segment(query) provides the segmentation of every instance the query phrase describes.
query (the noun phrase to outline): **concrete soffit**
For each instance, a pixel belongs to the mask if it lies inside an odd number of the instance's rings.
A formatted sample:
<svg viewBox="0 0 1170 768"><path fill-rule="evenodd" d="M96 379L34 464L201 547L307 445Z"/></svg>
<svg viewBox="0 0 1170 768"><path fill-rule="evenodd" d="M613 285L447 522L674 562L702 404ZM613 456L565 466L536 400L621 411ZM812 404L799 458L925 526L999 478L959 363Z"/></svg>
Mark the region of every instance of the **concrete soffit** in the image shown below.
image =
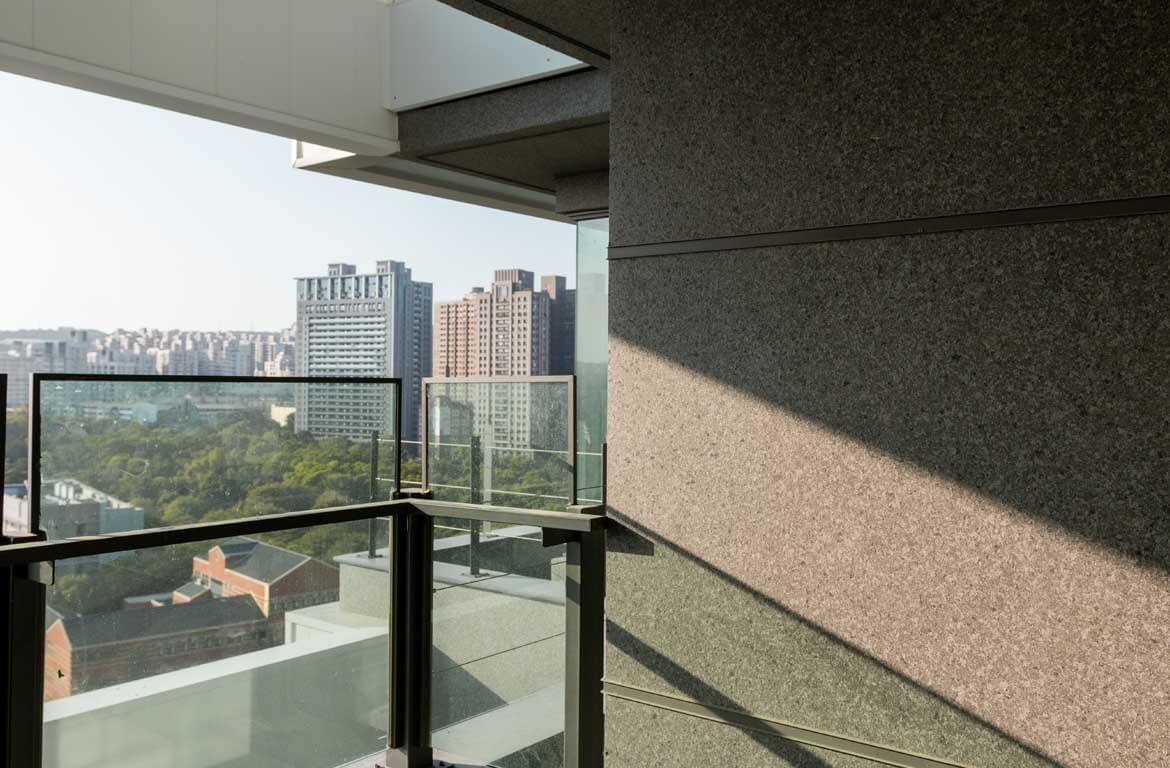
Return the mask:
<svg viewBox="0 0 1170 768"><path fill-rule="evenodd" d="M569 221L566 211L557 207L558 178L608 169L609 72L592 68L503 27L433 0L398 0L389 4L389 36L385 106L395 114L398 146L390 153L337 152L305 141L294 145L294 167L552 220Z"/></svg>
<svg viewBox="0 0 1170 768"><path fill-rule="evenodd" d="M550 192L449 168L422 160L393 156L360 155L298 141L294 143L294 168L312 171L397 189L566 223L572 219L555 211L555 195Z"/></svg>
<svg viewBox="0 0 1170 768"><path fill-rule="evenodd" d="M609 0L441 0L445 4L598 68L607 69L610 61L609 42L610 10Z"/></svg>
<svg viewBox="0 0 1170 768"><path fill-rule="evenodd" d="M405 112L398 115L399 152L386 156L361 155L331 150L302 142L295 146L294 163L296 167L560 221L579 206L557 205L564 188L563 178L583 175L604 176L608 163L609 75L601 70L574 72Z"/></svg>

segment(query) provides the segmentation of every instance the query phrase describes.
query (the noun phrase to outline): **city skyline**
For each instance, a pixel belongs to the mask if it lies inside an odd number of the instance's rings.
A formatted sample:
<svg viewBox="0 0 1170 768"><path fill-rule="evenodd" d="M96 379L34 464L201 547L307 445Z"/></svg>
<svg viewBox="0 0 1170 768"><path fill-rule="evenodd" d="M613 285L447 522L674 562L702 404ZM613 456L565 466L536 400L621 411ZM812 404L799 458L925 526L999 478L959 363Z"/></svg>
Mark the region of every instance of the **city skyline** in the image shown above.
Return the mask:
<svg viewBox="0 0 1170 768"><path fill-rule="evenodd" d="M540 272L573 275L574 227L380 187L356 185L321 174L296 173L292 168L286 139L7 74L0 74L0 97L24 105L0 122L0 139L12 152L0 193L6 260L5 298L0 304L0 331L67 326L108 331L143 327L221 331L280 330L296 321L288 310L297 277L329 262L369 263L390 258L409 262L419 280L433 282L436 301L458 299L482 272L482 259ZM53 282L53 302L37 290L19 290L15 287L45 285ZM80 142L74 129L77 115L86 114L86 139ZM62 226L59 213L69 209L69 226Z"/></svg>

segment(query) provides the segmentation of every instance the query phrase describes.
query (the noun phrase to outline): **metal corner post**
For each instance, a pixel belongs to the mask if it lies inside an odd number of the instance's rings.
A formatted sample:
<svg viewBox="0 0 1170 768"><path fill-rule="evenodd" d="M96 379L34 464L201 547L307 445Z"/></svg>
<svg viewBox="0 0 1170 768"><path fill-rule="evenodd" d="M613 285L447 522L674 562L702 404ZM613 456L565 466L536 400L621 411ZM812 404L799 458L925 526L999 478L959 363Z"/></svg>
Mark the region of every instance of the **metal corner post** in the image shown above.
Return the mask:
<svg viewBox="0 0 1170 768"><path fill-rule="evenodd" d="M564 768L601 768L604 761L604 717L602 691L604 659L605 534L603 529L581 533L566 544L566 647Z"/></svg>
<svg viewBox="0 0 1170 768"><path fill-rule="evenodd" d="M372 430L370 440L369 502L373 503L377 500L378 490L379 438L379 430ZM372 559L376 556L377 542L377 519L369 519L368 526L367 556Z"/></svg>
<svg viewBox="0 0 1170 768"><path fill-rule="evenodd" d="M430 516L412 509L392 517L390 549L391 554L390 657L390 716L385 768L432 768L432 751L430 741L431 647L432 643L431 612L431 558L433 525Z"/></svg>
<svg viewBox="0 0 1170 768"><path fill-rule="evenodd" d="M578 501L578 491L579 475L577 451L577 414L576 375L571 375L568 379L568 422L567 426L568 438L568 456L571 467L571 487L569 495L569 505L576 505Z"/></svg>
<svg viewBox="0 0 1170 768"><path fill-rule="evenodd" d="M421 489L429 489L429 448L430 426L429 383L425 378L421 385L422 414L420 435Z"/></svg>
<svg viewBox="0 0 1170 768"><path fill-rule="evenodd" d="M402 442L403 418L403 401L402 382L394 384L395 392L395 414L394 437L394 481L393 490L396 499L402 488Z"/></svg>
<svg viewBox="0 0 1170 768"><path fill-rule="evenodd" d="M41 404L40 373L29 373L29 398L27 455L27 477L26 490L29 507L29 532L35 534L40 530L40 505L41 499L40 484L41 480L40 465Z"/></svg>
<svg viewBox="0 0 1170 768"><path fill-rule="evenodd" d="M44 632L46 586L28 578L29 564L0 565L0 654L4 655L0 663L0 709L4 717L4 737L0 742L0 765L4 768L22 768L40 765L42 747Z"/></svg>

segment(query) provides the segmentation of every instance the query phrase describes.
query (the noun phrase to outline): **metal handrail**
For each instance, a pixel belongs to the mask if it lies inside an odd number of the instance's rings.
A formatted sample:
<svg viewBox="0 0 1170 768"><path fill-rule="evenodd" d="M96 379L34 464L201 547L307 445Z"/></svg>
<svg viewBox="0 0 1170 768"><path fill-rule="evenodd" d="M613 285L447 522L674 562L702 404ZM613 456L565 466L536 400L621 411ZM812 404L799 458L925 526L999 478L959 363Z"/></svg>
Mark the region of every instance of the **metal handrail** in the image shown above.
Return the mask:
<svg viewBox="0 0 1170 768"><path fill-rule="evenodd" d="M431 517L454 517L472 520L527 525L563 531L585 533L601 530L608 522L600 507L588 507L575 511L547 511L417 498L409 500L413 508Z"/></svg>
<svg viewBox="0 0 1170 768"><path fill-rule="evenodd" d="M494 450L515 451L524 451L543 452L561 454L569 453L567 450L536 449L500 447L491 446ZM438 443L432 443L428 443L443 447L452 447L471 448L470 444L452 443L448 442ZM576 452L577 456L592 456L599 457L603 456L603 452L593 452L577 450ZM406 440L404 439L399 442L403 445L414 445L421 446L423 441L417 440ZM393 441L383 439L382 442L391 442Z"/></svg>
<svg viewBox="0 0 1170 768"><path fill-rule="evenodd" d="M399 499L395 500L274 514L226 521L203 522L171 527L47 541L28 541L0 546L0 566L67 559L270 532L324 525L391 517L405 511L418 511L430 516L458 517L489 522L521 524L564 531L584 532L598 530L604 523L604 515L588 512L550 511L421 499Z"/></svg>
<svg viewBox="0 0 1170 768"><path fill-rule="evenodd" d="M422 377L423 385L432 384L523 384L544 383L572 383L576 377L572 375L540 375L526 376L520 375L504 376L479 375L463 377Z"/></svg>
<svg viewBox="0 0 1170 768"><path fill-rule="evenodd" d="M344 376L279 376L206 375L119 374L49 372L35 372L30 375L37 381L78 381L119 382L124 381L158 383L259 383L276 384L280 383L301 384L401 384L402 379L398 377Z"/></svg>
<svg viewBox="0 0 1170 768"><path fill-rule="evenodd" d="M46 541L31 541L0 546L0 565L58 560L226 538L237 536L364 520L394 515L406 501L395 500L258 516L234 520L203 522L167 527Z"/></svg>

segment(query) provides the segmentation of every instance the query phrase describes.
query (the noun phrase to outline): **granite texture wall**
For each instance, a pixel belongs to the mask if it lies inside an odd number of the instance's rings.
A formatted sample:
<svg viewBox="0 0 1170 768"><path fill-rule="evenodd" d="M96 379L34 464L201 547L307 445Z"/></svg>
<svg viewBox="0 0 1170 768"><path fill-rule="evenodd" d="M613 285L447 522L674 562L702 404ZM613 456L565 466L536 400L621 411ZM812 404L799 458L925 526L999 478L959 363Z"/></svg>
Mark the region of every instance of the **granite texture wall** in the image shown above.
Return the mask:
<svg viewBox="0 0 1170 768"><path fill-rule="evenodd" d="M606 768L643 768L647 766L777 766L783 768L880 768L881 764L868 760L744 730L659 709L641 707L622 700L611 699L608 710L614 738L631 743L631 748L611 752L606 758Z"/></svg>
<svg viewBox="0 0 1170 768"><path fill-rule="evenodd" d="M1170 152L1164 152L1170 121L1164 95L1170 64L1170 6L1156 0L1121 2L1019 0L1009 3L988 0L943 4L921 0L817 2L753 0L714 4L700 0L613 0L612 64L612 244L621 245L1163 193L1170 182Z"/></svg>
<svg viewBox="0 0 1170 768"><path fill-rule="evenodd" d="M556 210L560 213L575 214L609 209L608 195L609 187L608 171L593 172L558 178L556 185Z"/></svg>
<svg viewBox="0 0 1170 768"><path fill-rule="evenodd" d="M1157 215L610 262L609 504L627 530L610 537L606 681L887 748L909 767L918 756L972 768L1147 766L1170 752L1170 353L1170 217ZM1165 46L1153 42L1170 27L1170 7L1149 3L1111 4L971 3L942 12L933 3L665 3L614 1L610 188L612 245L626 245L1167 193L1170 164L1160 95L1170 81ZM613 697L607 699L607 765L631 765L648 755L711 751L729 764L864 765L830 750L793 751L788 741Z"/></svg>

